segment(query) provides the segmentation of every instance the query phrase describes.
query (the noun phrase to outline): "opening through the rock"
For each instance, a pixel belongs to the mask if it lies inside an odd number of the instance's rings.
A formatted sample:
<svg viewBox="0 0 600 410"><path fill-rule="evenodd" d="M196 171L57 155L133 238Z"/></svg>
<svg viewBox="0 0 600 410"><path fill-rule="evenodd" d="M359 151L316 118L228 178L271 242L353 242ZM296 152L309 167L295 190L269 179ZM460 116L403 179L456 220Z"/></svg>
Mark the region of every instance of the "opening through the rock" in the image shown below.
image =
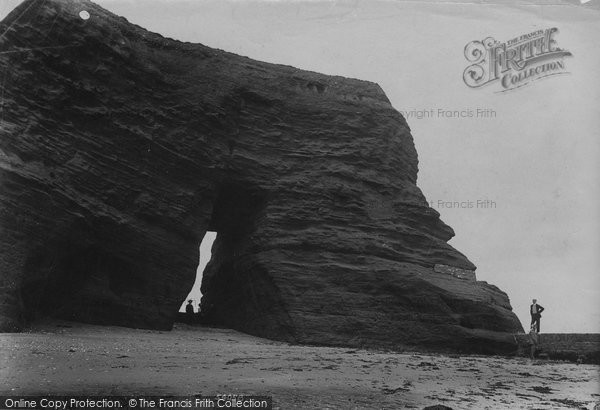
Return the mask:
<svg viewBox="0 0 600 410"><path fill-rule="evenodd" d="M199 305L202 295L200 289L204 270L211 258L211 251L212 245L217 236L217 232L207 231L200 245L199 258L199 262L196 273L196 279L194 284L188 295L182 304L179 311L184 312L189 299L193 301L192 304L196 313L199 311Z"/></svg>

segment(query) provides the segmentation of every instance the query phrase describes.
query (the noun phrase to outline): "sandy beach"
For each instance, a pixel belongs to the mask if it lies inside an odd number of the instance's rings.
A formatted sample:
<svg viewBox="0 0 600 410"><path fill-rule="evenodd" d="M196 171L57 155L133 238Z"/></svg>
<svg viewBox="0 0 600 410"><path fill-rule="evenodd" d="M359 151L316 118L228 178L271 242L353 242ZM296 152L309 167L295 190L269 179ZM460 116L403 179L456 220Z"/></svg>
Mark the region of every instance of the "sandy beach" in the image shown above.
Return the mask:
<svg viewBox="0 0 600 410"><path fill-rule="evenodd" d="M525 409L594 408L600 401L600 366L517 358L400 353L370 350L291 345L253 337L233 330L179 325L171 332L95 326L61 322L37 326L23 334L0 334L0 393L7 395L60 394L121 395L140 394L144 395L247 394L271 395L276 409L379 409L420 408L440 404L456 409Z"/></svg>

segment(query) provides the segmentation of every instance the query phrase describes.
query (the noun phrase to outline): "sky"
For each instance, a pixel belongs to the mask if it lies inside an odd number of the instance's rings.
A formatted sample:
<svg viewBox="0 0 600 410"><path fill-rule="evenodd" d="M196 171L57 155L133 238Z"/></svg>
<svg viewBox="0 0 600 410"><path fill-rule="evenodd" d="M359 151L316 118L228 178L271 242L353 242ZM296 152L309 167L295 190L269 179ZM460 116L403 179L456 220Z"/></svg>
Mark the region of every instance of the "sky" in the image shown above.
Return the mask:
<svg viewBox="0 0 600 410"><path fill-rule="evenodd" d="M180 312L185 312L185 307L189 299L193 301L194 312L198 312L202 294L200 290L202 279L202 274L204 269L210 260L211 256L211 248L213 243L216 238L217 234L216 232L208 231L201 242L199 249L199 264L196 273L196 280L187 297L182 304L180 308Z"/></svg>
<svg viewBox="0 0 600 410"><path fill-rule="evenodd" d="M575 2L548 1L543 4L505 1L472 3L448 1L218 0L96 0L98 4L147 29L178 40L200 43L263 61L291 65L302 69L378 82L396 109L406 114L419 156L418 184L433 208L457 233L450 243L477 265L477 278L504 289L525 329L529 324L529 305L534 297L545 309L541 332L600 332L600 206L600 172L600 80L596 74L600 61L600 11L596 0L582 6ZM554 27L559 29L554 38L558 46L573 53L563 59L566 73L548 77L504 93L498 83L472 89L463 82L463 72L469 64L464 55L466 43L490 37L503 42L525 34ZM18 1L0 1L0 17L6 14ZM207 241L200 255L202 265L211 256ZM454 201L466 206L450 206Z"/></svg>

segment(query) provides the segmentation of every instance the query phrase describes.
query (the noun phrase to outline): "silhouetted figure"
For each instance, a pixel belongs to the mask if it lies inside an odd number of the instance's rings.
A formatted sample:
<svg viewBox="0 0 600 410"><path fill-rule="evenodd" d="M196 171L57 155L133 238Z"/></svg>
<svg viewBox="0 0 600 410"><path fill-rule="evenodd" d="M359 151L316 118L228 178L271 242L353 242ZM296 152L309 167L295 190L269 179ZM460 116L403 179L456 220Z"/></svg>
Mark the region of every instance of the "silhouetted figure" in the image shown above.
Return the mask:
<svg viewBox="0 0 600 410"><path fill-rule="evenodd" d="M530 305L531 323L531 327L535 326L536 333L540 333L540 325L541 313L545 310L542 306L537 304L537 300L533 299L532 301L532 305Z"/></svg>
<svg viewBox="0 0 600 410"><path fill-rule="evenodd" d="M194 319L194 309L192 304L193 300L188 300L188 304L186 306L186 319L189 324L193 323Z"/></svg>

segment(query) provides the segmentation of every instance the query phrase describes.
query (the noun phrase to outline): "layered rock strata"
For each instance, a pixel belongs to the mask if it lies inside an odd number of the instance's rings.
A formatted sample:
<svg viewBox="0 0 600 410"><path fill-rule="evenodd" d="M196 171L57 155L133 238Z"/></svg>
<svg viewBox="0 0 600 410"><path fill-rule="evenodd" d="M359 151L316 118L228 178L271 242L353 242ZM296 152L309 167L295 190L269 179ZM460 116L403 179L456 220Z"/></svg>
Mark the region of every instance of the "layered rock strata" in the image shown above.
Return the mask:
<svg viewBox="0 0 600 410"><path fill-rule="evenodd" d="M35 317L53 316L103 324L169 329L194 280L199 243L208 229L219 233L202 285L204 314L208 320L256 335L293 342L357 346L416 346L433 349L494 352L512 349L509 333L522 330L505 293L483 282L455 277L451 272L474 271L473 263L446 243L455 233L439 219L417 186L417 156L408 125L377 84L260 62L198 44L182 43L146 31L86 0L25 1L1 22L2 111L0 121L0 328L14 331ZM450 267L440 272L436 265Z"/></svg>

